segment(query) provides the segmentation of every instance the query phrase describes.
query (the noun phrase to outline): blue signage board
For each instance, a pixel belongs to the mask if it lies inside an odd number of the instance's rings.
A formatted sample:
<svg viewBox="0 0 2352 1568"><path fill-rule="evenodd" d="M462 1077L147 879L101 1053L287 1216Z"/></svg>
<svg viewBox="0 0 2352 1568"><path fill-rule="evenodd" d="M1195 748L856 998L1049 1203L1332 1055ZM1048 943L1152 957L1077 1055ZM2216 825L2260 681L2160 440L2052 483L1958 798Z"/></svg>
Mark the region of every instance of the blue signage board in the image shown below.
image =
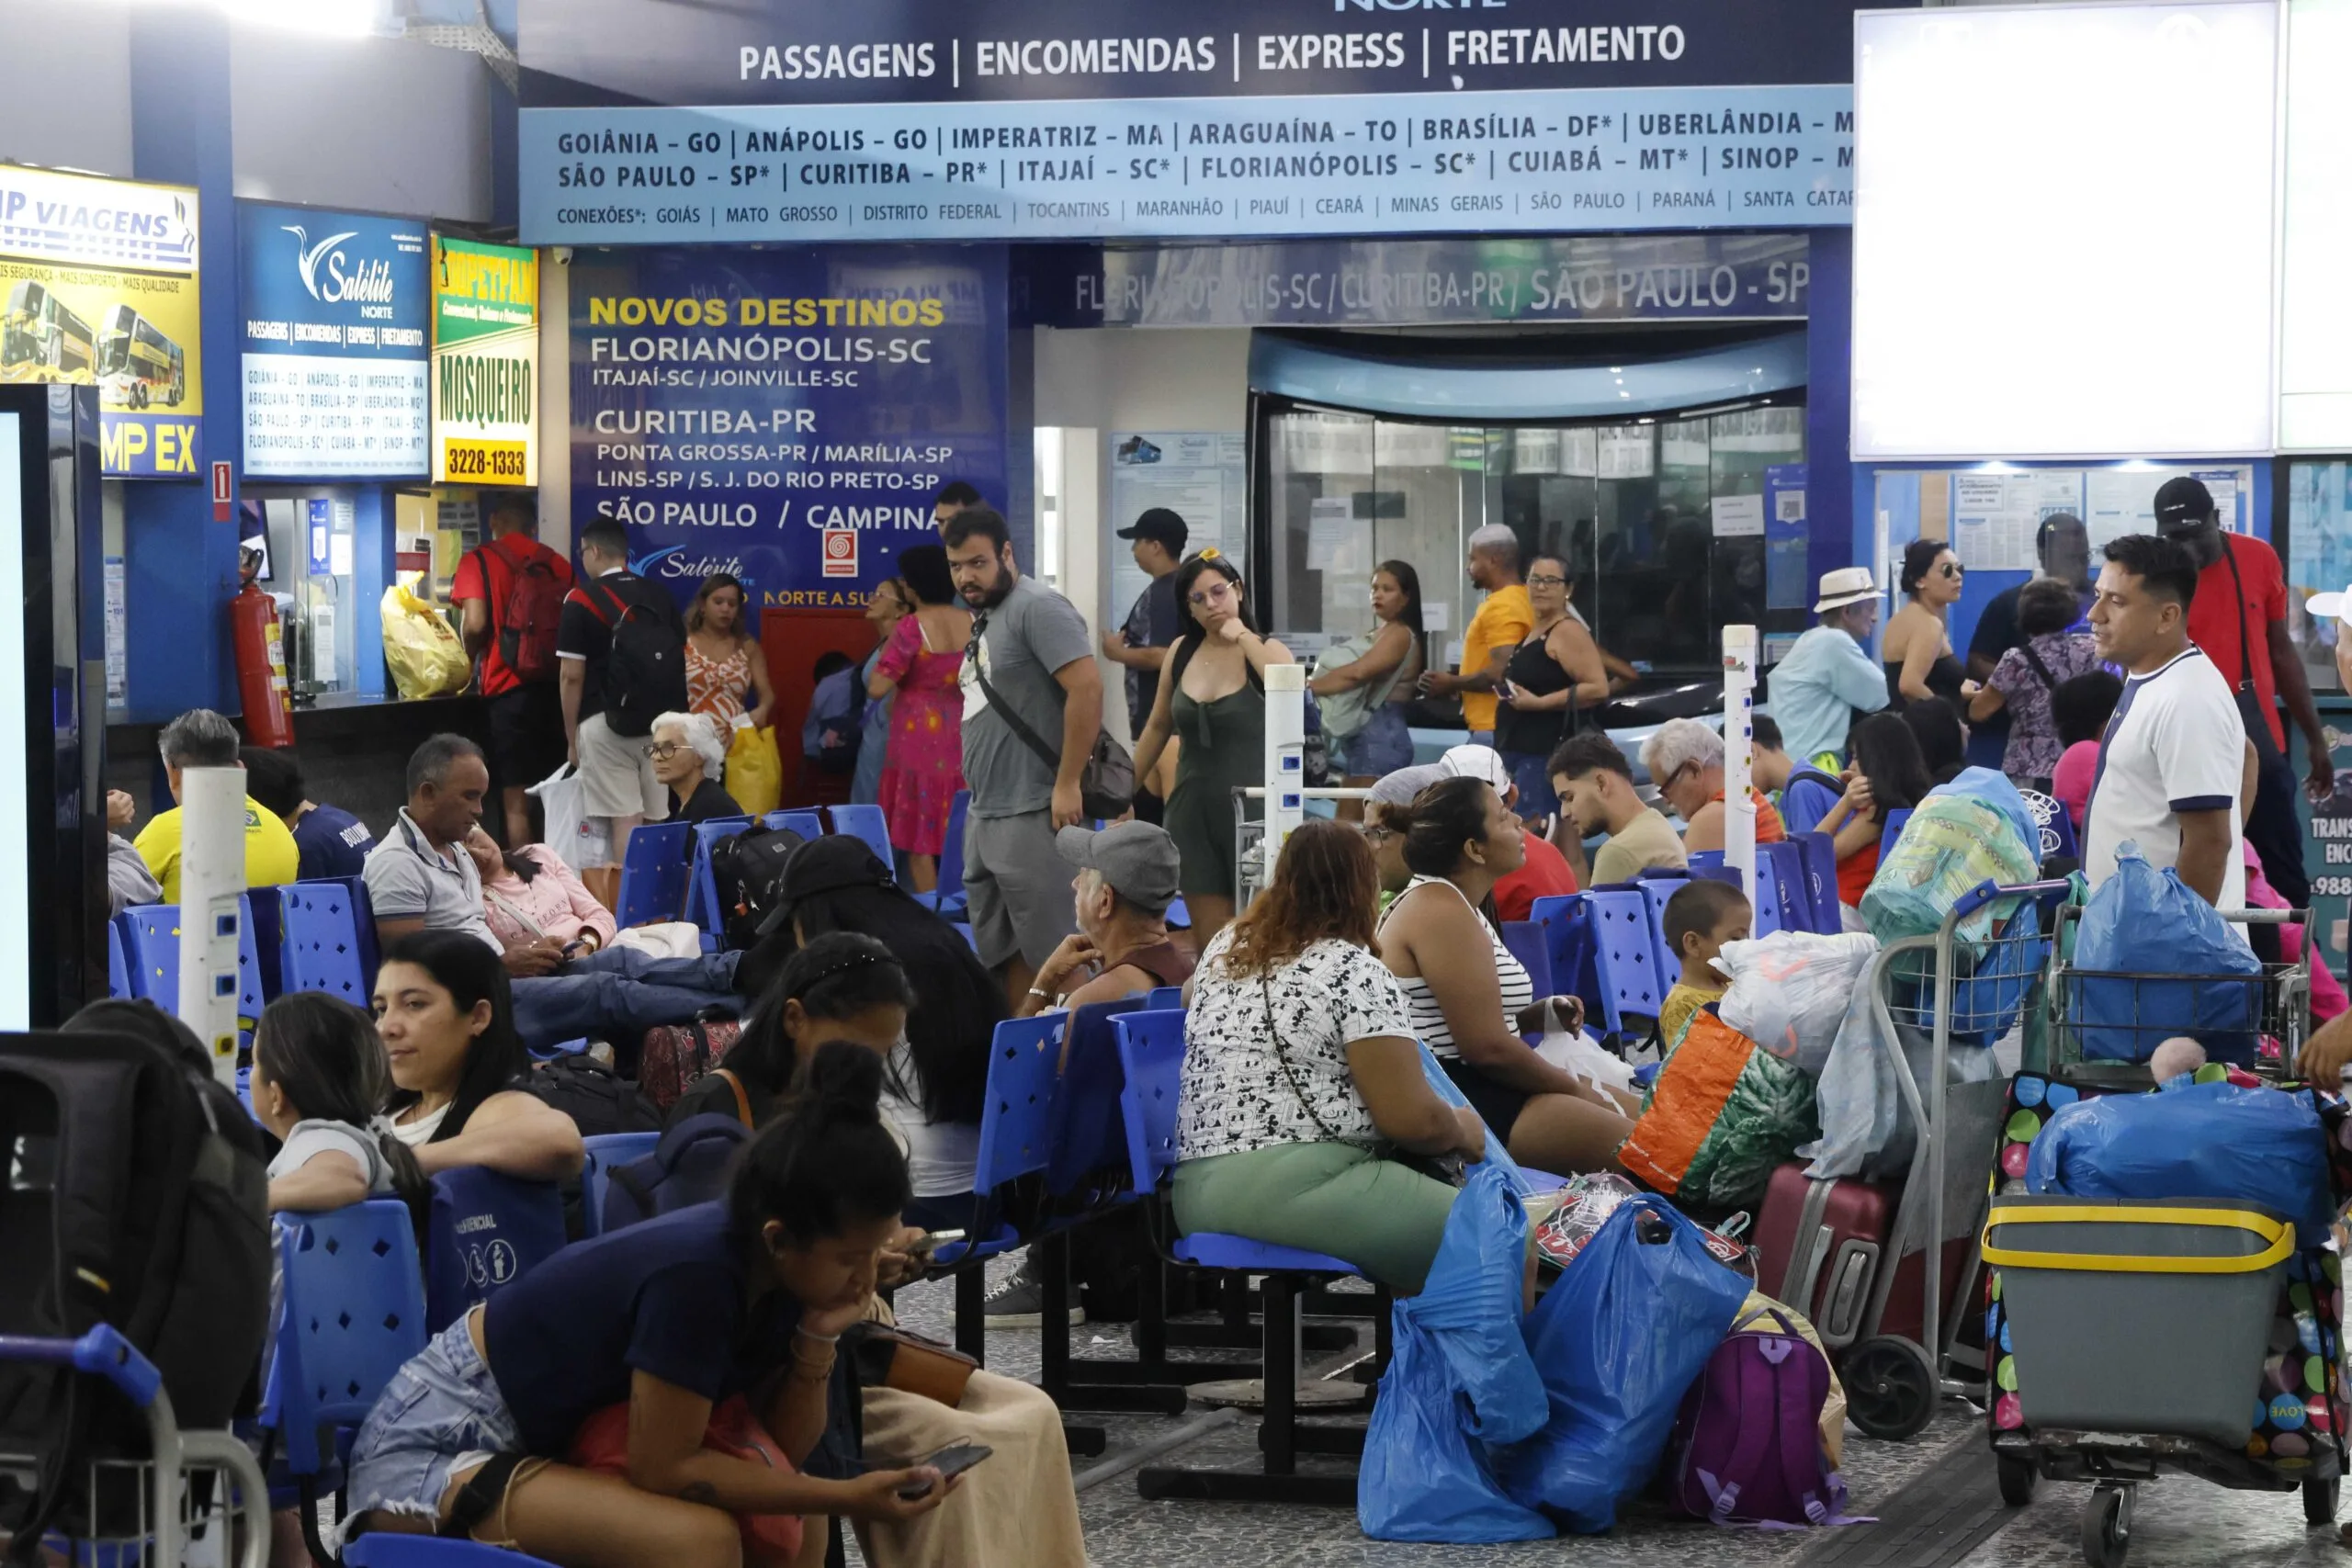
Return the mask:
<svg viewBox="0 0 2352 1568"><path fill-rule="evenodd" d="M578 253L570 267L571 468L574 515L618 518L630 528L632 565L689 600L704 577L724 571L744 580L756 607L851 608L895 571L899 550L937 540L932 497L947 479L964 479L1001 509L1009 475L1006 254L1001 247L976 246L948 252L843 246L817 252L654 248Z"/></svg>
<svg viewBox="0 0 2352 1568"><path fill-rule="evenodd" d="M1713 231L1655 235L1503 236L1043 247L1026 253L1014 289L1023 324L1064 328L1406 325L1518 322L1796 320L1807 316L1811 288L1808 238L1802 232Z"/></svg>
<svg viewBox="0 0 2352 1568"><path fill-rule="evenodd" d="M980 6L941 0L895 0L825 13L767 0L721 9L683 0L524 0L519 157L523 239L535 243L888 238L953 240L1608 231L1843 225L1851 222L1851 6L1838 0L1690 0L1663 23L1639 0L1206 0L1186 6L1180 35L1162 14L1090 0Z"/></svg>
<svg viewBox="0 0 2352 1568"><path fill-rule="evenodd" d="M423 221L241 200L238 212L244 472L251 478L424 478L429 471L430 261L427 225Z"/></svg>

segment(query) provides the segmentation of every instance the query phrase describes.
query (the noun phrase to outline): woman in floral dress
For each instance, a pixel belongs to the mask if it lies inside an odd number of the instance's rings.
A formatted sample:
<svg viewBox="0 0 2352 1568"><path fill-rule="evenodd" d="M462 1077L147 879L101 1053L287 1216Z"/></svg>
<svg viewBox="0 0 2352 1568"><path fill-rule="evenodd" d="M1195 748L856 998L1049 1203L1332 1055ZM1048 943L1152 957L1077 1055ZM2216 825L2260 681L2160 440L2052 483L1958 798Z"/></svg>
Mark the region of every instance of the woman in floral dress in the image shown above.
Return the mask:
<svg viewBox="0 0 2352 1568"><path fill-rule="evenodd" d="M907 854L915 891L934 889L954 795L962 788L960 725L963 702L958 677L972 623L954 590L944 547L927 545L910 547L899 555L900 576L911 592L916 608L899 622L868 682L868 695L878 698L895 693L879 795L894 847Z"/></svg>

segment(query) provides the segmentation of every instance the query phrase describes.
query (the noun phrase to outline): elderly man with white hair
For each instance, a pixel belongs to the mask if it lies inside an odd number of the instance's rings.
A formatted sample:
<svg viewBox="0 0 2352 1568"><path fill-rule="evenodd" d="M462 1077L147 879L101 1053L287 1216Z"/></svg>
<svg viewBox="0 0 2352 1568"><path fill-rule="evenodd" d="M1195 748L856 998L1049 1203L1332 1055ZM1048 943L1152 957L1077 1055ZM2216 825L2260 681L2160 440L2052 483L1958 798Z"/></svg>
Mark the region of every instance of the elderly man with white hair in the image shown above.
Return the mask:
<svg viewBox="0 0 2352 1568"><path fill-rule="evenodd" d="M710 716L699 713L667 712L657 717L644 749L657 779L670 790L670 818L695 823L745 815L741 807L719 784L728 749Z"/></svg>
<svg viewBox="0 0 2352 1568"><path fill-rule="evenodd" d="M1725 748L1724 738L1711 727L1695 719L1677 718L1663 723L1642 745L1642 761L1656 787L1686 824L1685 852L1721 851L1725 845L1724 779ZM1767 797L1751 784L1750 794L1756 807L1756 843L1781 842L1786 836L1781 818Z"/></svg>
<svg viewBox="0 0 2352 1568"><path fill-rule="evenodd" d="M1533 612L1521 575L1520 541L1512 529L1499 524L1476 529L1468 539L1467 574L1471 583L1487 595L1468 622L1459 672L1430 671L1420 678L1420 690L1430 696L1461 695L1470 744L1492 746L1497 717L1497 686L1508 659L1533 627Z"/></svg>

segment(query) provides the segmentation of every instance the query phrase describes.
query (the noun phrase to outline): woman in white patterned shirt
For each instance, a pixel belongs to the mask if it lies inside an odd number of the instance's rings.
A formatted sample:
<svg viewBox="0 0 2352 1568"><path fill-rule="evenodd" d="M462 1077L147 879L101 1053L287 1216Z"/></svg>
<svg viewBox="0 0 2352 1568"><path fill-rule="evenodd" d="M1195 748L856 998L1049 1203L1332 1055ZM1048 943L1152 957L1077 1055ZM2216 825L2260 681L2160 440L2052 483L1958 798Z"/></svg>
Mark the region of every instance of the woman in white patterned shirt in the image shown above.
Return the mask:
<svg viewBox="0 0 2352 1568"><path fill-rule="evenodd" d="M1474 1113L1447 1106L1428 1085L1398 984L1372 951L1379 884L1372 851L1353 825L1310 820L1282 849L1272 883L1243 916L1213 938L1193 979L1180 1106L1173 1208L1181 1229L1229 1234L1339 1257L1404 1294L1418 1292L1437 1249L1457 1190L1389 1156L1394 1153L1481 1157L1486 1129Z"/></svg>

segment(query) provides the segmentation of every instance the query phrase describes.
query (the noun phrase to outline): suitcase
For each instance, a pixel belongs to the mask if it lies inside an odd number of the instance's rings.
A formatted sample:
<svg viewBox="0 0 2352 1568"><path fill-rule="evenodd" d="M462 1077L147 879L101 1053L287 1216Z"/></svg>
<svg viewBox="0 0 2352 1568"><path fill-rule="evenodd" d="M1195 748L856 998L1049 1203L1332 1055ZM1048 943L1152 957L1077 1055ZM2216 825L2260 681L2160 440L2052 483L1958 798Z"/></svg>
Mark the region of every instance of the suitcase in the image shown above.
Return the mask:
<svg viewBox="0 0 2352 1568"><path fill-rule="evenodd" d="M649 1030L643 1038L638 1066L639 1091L665 1114L691 1086L713 1070L740 1036L741 1026L738 1020L710 1020Z"/></svg>
<svg viewBox="0 0 2352 1568"><path fill-rule="evenodd" d="M1752 1241L1758 1256L1758 1289L1806 1314L1832 1352L1878 1334L1900 1336L1918 1342L1924 1331L1924 1254L1915 1250L1902 1259L1890 1281L1880 1278L1899 1213L1903 1189L1900 1182L1874 1183L1854 1179L1816 1181L1806 1179L1804 1160L1781 1165L1772 1174ZM1962 1235L1945 1241L1940 1280L1945 1304L1939 1322L1949 1335L1973 1273L1973 1236ZM1886 1293L1874 1323L1871 1312L1883 1286Z"/></svg>

